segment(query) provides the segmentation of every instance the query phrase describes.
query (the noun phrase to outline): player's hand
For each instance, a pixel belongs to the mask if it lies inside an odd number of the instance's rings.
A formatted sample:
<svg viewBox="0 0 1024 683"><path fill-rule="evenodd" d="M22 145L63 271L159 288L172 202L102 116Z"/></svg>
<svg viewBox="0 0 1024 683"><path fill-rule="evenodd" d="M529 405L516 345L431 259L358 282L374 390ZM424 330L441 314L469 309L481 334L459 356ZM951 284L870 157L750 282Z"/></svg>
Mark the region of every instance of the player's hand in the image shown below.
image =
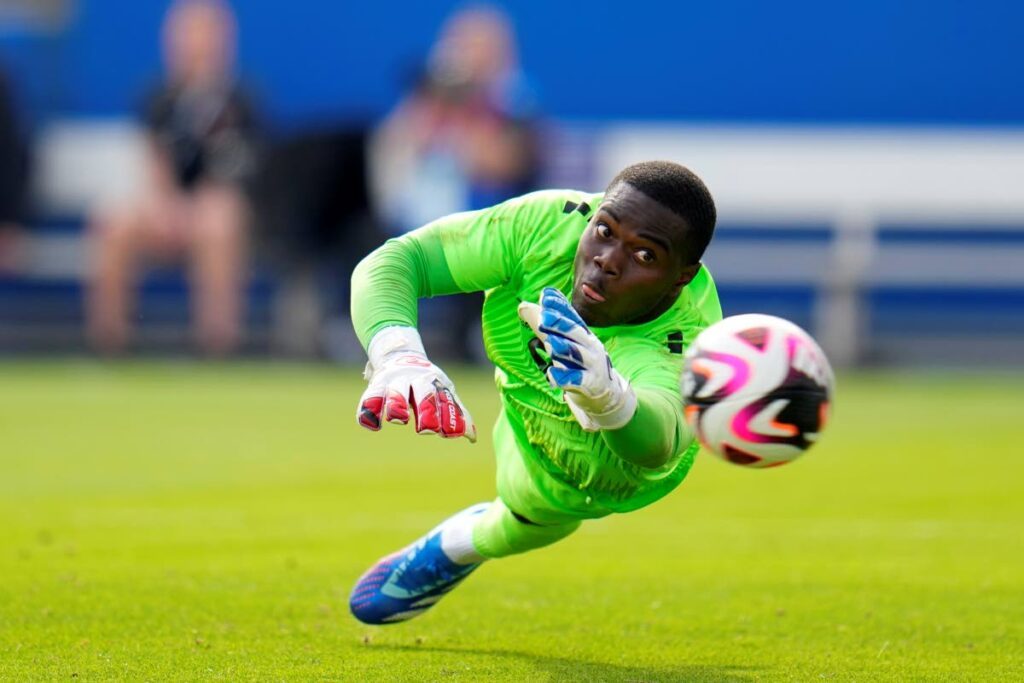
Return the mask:
<svg viewBox="0 0 1024 683"><path fill-rule="evenodd" d="M590 330L562 293L552 288L544 288L540 298L540 305L522 301L518 309L520 318L529 325L536 335L544 344L551 358L547 376L552 386L563 390L565 399L573 414L584 429L590 431L621 428L634 416L637 403L636 395L628 382L615 370L602 343Z"/></svg>
<svg viewBox="0 0 1024 683"><path fill-rule="evenodd" d="M379 431L383 421L406 424L412 416L417 433L435 433L444 438L466 437L471 442L476 442L476 429L472 418L456 394L452 382L442 370L427 358L416 330L408 327L392 327L381 330L370 342L369 359L364 376L370 384L361 397L357 413L357 420L360 425L373 431Z"/></svg>

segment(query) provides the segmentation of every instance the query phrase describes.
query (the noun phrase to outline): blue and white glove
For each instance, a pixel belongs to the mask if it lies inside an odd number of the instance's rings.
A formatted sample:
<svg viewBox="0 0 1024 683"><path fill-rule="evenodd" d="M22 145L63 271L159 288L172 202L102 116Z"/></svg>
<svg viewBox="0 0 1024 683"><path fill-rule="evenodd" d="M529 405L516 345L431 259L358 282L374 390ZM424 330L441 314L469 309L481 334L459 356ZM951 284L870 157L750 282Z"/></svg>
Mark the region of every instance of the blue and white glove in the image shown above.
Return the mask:
<svg viewBox="0 0 1024 683"><path fill-rule="evenodd" d="M359 424L370 431L380 431L383 421L402 424L408 424L411 412L417 434L432 433L445 438L465 437L472 442L476 441L476 430L472 417L456 394L452 382L444 372L427 358L418 332L412 327L393 326L382 329L371 339L368 351L369 359L363 376L370 383L360 399L356 416Z"/></svg>
<svg viewBox="0 0 1024 683"><path fill-rule="evenodd" d="M564 397L575 418L586 431L613 430L625 426L632 418L637 408L637 398L628 381L615 370L602 343L590 330L562 293L552 288L544 288L540 298L540 305L522 301L518 308L519 316L544 344L552 360L546 374L551 385L564 391Z"/></svg>

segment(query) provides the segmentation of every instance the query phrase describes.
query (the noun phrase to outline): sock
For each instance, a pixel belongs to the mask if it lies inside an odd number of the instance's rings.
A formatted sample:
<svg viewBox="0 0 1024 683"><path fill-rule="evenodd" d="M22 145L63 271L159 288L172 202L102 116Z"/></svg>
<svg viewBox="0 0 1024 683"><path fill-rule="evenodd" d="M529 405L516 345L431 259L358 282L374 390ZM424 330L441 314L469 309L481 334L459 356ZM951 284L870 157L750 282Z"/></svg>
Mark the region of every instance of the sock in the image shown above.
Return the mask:
<svg viewBox="0 0 1024 683"><path fill-rule="evenodd" d="M454 516L442 524L440 541L442 550L447 557L456 563L465 565L478 563L487 559L477 551L473 543L473 530L475 525L492 503L482 503L471 507Z"/></svg>
<svg viewBox="0 0 1024 683"><path fill-rule="evenodd" d="M569 535L581 526L581 520L555 525L538 525L519 521L501 500L497 498L484 513L476 517L472 530L472 544L478 554L485 558L497 558L529 551L549 545Z"/></svg>

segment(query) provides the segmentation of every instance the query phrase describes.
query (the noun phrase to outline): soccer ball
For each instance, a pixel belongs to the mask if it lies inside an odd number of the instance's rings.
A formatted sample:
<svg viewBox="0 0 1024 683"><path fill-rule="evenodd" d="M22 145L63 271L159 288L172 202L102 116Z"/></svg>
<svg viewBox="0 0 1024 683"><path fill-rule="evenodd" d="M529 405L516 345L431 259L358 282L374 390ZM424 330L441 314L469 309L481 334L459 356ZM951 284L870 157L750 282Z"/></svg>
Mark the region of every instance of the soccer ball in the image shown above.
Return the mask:
<svg viewBox="0 0 1024 683"><path fill-rule="evenodd" d="M769 315L746 314L726 318L702 331L687 350L682 381L686 421L701 443L714 454L732 463L753 468L775 467L794 460L817 441L828 419L834 382L833 372L825 355L810 335L789 321Z"/></svg>

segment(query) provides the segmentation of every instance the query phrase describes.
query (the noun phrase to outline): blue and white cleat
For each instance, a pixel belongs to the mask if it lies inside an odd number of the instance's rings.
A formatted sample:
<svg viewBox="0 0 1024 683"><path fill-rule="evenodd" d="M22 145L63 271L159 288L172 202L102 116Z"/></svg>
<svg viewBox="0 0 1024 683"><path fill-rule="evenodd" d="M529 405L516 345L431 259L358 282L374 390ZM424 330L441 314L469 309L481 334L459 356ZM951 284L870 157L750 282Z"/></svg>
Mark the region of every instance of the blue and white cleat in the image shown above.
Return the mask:
<svg viewBox="0 0 1024 683"><path fill-rule="evenodd" d="M363 623L376 625L394 623L412 619L426 611L457 586L483 562L460 564L453 561L444 553L441 546L442 530L449 524L465 515L479 515L488 509L491 503L480 503L460 512L443 522L411 545L378 561L357 582L351 594L349 604L352 614Z"/></svg>

